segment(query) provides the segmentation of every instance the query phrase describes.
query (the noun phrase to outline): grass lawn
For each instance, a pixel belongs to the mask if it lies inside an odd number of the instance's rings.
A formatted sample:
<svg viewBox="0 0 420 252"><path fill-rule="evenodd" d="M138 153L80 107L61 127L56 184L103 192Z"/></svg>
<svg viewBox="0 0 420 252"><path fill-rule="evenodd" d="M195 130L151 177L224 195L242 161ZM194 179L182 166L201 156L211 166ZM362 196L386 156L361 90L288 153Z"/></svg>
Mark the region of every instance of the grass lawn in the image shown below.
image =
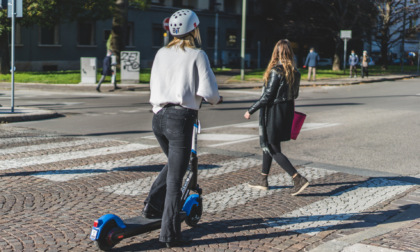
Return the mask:
<svg viewBox="0 0 420 252"><path fill-rule="evenodd" d="M79 84L81 79L80 71L76 70L70 70L66 71L36 72L15 72L15 83L34 83L57 84ZM346 74L341 71L332 71L330 67L319 67L317 70L317 79L343 78L348 76L350 70L346 70ZM396 65L392 65L385 71L381 70L381 66L375 66L369 67L369 75L377 75L396 74L401 73L401 67ZM262 77L265 69L256 69L258 70L247 71L245 75L245 81L262 81ZM140 75L140 84L149 83L150 79L150 68L141 68ZM5 74L7 75L0 74L0 82L11 82L11 74ZM417 70L417 66L405 66L403 70L407 73L415 73ZM212 70L217 74L221 74L233 70L229 68L216 68ZM303 79L307 78L307 69L300 68L300 71ZM240 81L240 74L232 77L231 81ZM102 70L100 68L97 75L98 82L100 78ZM120 83L120 73L117 73L117 83ZM109 75L105 81L110 81L110 77ZM360 68L358 68L358 72L360 75Z"/></svg>
<svg viewBox="0 0 420 252"><path fill-rule="evenodd" d="M66 70L68 71L32 72L15 72L15 82L20 83L33 83L56 84L78 84L81 80L81 76L80 71L76 70ZM140 72L140 83L149 83L150 77L150 68L142 68ZM0 74L0 82L11 82L11 74L5 74L7 75ZM99 69L97 75L97 82L101 78L102 69ZM120 83L120 73L117 73L117 83ZM108 75L105 81L110 81L111 77Z"/></svg>
<svg viewBox="0 0 420 252"><path fill-rule="evenodd" d="M317 79L322 79L343 78L349 76L349 69L347 69L345 75L342 70L340 71L332 71L330 67L317 67ZM378 75L397 74L401 73L401 66L393 65L388 67L386 71L382 70L380 66L373 66L369 67L369 75ZM265 69L260 69L256 70L253 70L245 73L245 81L262 81L262 79ZM417 69L417 66L404 66L404 73L416 73ZM306 69L300 68L299 70L302 76L302 79L306 79L308 75L308 71L306 67ZM232 78L233 81L240 81L241 78L240 75L237 75ZM360 67L356 70L358 71L358 75L360 75Z"/></svg>

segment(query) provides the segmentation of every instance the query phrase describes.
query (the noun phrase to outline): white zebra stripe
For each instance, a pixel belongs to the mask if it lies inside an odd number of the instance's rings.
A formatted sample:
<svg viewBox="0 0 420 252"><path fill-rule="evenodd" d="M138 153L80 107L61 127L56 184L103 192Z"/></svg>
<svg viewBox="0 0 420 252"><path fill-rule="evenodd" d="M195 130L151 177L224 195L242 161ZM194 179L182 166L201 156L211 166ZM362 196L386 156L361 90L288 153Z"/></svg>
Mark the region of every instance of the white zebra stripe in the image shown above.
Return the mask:
<svg viewBox="0 0 420 252"><path fill-rule="evenodd" d="M49 171L36 173L32 175L40 178L47 179L53 181L60 182L72 180L108 172L116 169L121 170L133 168L137 168L140 166L144 166L166 162L167 159L164 153L154 154L145 156L141 156L133 158L118 160L113 160L105 162L96 163L91 165L88 165L73 167L63 170Z"/></svg>
<svg viewBox="0 0 420 252"><path fill-rule="evenodd" d="M16 159L5 160L1 162L0 166L0 170L13 169L26 166L44 164L53 162L70 160L74 159L85 158L104 155L120 153L145 149L152 148L153 146L141 144L126 144L126 145L107 147L87 150L56 154L41 156L28 157L24 158Z"/></svg>
<svg viewBox="0 0 420 252"><path fill-rule="evenodd" d="M245 204L250 201L276 193L293 184L291 176L286 173L282 173L280 174L268 176L268 181L269 185L275 185L280 187L268 190L255 189L248 186L248 183L244 183L224 190L208 194L203 196L203 211L211 213L221 212L225 209ZM306 177L309 181L324 177L337 172L333 171L308 167L303 169L299 169L299 173Z"/></svg>
<svg viewBox="0 0 420 252"><path fill-rule="evenodd" d="M392 198L410 189L415 185L411 183L381 178L375 178L351 188L340 192L332 196L297 209L284 215L277 219L266 222L267 225L287 230L313 235L339 224L346 223L352 223L356 220L347 220L353 216L360 213L377 204Z"/></svg>
<svg viewBox="0 0 420 252"><path fill-rule="evenodd" d="M76 146L85 144L89 144L102 142L106 142L106 140L92 138L88 138L86 139L76 139L71 141L67 141L54 143L50 143L35 145L23 146L15 147L4 149L0 149L0 155L4 155L8 154L26 152L36 151L49 150L60 148Z"/></svg>
<svg viewBox="0 0 420 252"><path fill-rule="evenodd" d="M259 160L248 158L241 158L228 161L220 162L213 165L199 165L198 170L199 168L198 177L200 179L209 178L215 176L237 171L241 169L248 168L256 166L259 166L263 163ZM121 195L125 195L134 196L142 194L149 192L151 186L157 176L153 176L145 178L136 180L124 183L115 184L110 186L106 186L98 189L100 190Z"/></svg>

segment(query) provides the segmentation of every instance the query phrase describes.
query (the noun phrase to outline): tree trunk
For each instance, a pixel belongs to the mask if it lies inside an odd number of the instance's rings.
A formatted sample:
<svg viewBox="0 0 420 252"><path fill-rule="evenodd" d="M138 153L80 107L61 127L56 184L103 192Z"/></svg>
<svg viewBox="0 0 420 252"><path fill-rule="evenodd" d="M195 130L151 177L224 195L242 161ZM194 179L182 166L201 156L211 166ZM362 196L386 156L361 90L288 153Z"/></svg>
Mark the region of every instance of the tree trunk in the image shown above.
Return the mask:
<svg viewBox="0 0 420 252"><path fill-rule="evenodd" d="M387 70L388 68L388 45L387 41L383 40L382 39L381 46L381 57L382 62L381 66L382 70Z"/></svg>
<svg viewBox="0 0 420 252"><path fill-rule="evenodd" d="M10 61L9 48L8 44L9 44L7 32L2 32L0 36L0 73L2 74L6 74L10 73Z"/></svg>
<svg viewBox="0 0 420 252"><path fill-rule="evenodd" d="M117 59L117 64L121 63L120 62L120 55L121 51L123 51L125 47L125 34L127 22L128 0L116 0L116 8L113 19L112 24L112 36L111 47Z"/></svg>

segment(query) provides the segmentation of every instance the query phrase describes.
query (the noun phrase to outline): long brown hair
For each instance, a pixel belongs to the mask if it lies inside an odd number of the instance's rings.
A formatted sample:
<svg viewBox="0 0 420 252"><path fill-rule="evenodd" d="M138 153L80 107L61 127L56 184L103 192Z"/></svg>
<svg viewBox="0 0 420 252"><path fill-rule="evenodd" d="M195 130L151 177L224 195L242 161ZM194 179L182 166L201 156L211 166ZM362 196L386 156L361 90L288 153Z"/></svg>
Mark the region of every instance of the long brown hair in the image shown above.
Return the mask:
<svg viewBox="0 0 420 252"><path fill-rule="evenodd" d="M180 38L174 37L174 39L165 47L169 48L176 45L180 45L179 46L183 51L185 51L185 47L196 48L200 47L201 45L201 39L200 32L198 27L196 27L196 28L185 36Z"/></svg>
<svg viewBox="0 0 420 252"><path fill-rule="evenodd" d="M281 63L283 65L285 77L288 84L291 85L294 83L295 79L294 71L295 71L294 53L290 43L287 39L282 39L276 43L275 47L274 47L271 59L263 76L263 79L265 83L267 82L271 69L276 65Z"/></svg>

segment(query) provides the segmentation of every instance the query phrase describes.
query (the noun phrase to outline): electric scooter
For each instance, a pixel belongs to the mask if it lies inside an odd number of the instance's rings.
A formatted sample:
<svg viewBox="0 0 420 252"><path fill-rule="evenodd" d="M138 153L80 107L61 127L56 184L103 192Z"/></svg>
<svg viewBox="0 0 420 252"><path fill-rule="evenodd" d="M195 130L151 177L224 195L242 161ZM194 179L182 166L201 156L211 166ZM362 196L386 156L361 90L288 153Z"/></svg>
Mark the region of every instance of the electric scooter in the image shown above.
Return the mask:
<svg viewBox="0 0 420 252"><path fill-rule="evenodd" d="M139 216L123 220L115 214L107 214L94 221L94 223L90 234L90 238L92 241L96 241L98 248L105 251L109 250L123 239L127 238L158 229L161 227L161 219L149 219ZM196 149L197 145L197 135L201 129L198 118L195 124L194 123L192 146L189 169L188 167L186 178L181 190L182 190L180 215L181 221L185 221L187 225L192 227L196 226L201 218L203 210L202 199L201 195L202 191L197 183L198 163L197 153Z"/></svg>

